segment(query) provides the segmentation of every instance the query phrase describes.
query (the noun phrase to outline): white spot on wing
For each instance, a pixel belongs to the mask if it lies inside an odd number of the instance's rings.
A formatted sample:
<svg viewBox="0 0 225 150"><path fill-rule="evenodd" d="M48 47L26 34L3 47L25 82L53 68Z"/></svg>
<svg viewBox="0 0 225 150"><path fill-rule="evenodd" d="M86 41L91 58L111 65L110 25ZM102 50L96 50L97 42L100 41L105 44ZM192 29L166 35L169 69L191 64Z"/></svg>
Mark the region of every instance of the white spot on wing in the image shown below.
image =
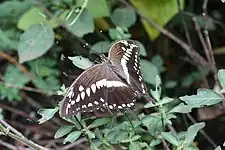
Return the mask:
<svg viewBox="0 0 225 150"><path fill-rule="evenodd" d="M112 87L119 87L128 86L122 82L118 81L108 81L106 82L107 86L106 84L107 88Z"/></svg>
<svg viewBox="0 0 225 150"><path fill-rule="evenodd" d="M110 107L108 108L113 109L113 106L111 105L108 106Z"/></svg>
<svg viewBox="0 0 225 150"><path fill-rule="evenodd" d="M92 84L91 87L93 93L97 92L96 91L96 85L94 84Z"/></svg>
<svg viewBox="0 0 225 150"><path fill-rule="evenodd" d="M97 105L99 104L98 101L94 101L94 104Z"/></svg>
<svg viewBox="0 0 225 150"><path fill-rule="evenodd" d="M106 101L104 99L100 97L100 101L102 102Z"/></svg>
<svg viewBox="0 0 225 150"><path fill-rule="evenodd" d="M92 107L93 105L94 104L90 103L89 102L88 107Z"/></svg>
<svg viewBox="0 0 225 150"><path fill-rule="evenodd" d="M106 85L106 79L103 79L96 82L97 89L98 88L99 89L104 86Z"/></svg>
<svg viewBox="0 0 225 150"><path fill-rule="evenodd" d="M90 95L90 88L87 88L86 91L88 98Z"/></svg>
<svg viewBox="0 0 225 150"><path fill-rule="evenodd" d="M79 91L83 91L84 89L84 88L81 84L79 87Z"/></svg>
<svg viewBox="0 0 225 150"><path fill-rule="evenodd" d="M68 114L69 109L71 106L68 102L66 109L66 114Z"/></svg>
<svg viewBox="0 0 225 150"><path fill-rule="evenodd" d="M74 94L73 90L70 90L67 95L67 97L71 98L75 95Z"/></svg>
<svg viewBox="0 0 225 150"><path fill-rule="evenodd" d="M81 92L81 97L84 101L85 96L85 92L83 92L85 91Z"/></svg>
<svg viewBox="0 0 225 150"><path fill-rule="evenodd" d="M80 95L78 93L76 100L77 104L80 100Z"/></svg>
<svg viewBox="0 0 225 150"><path fill-rule="evenodd" d="M118 106L118 109L122 109L122 106Z"/></svg>
<svg viewBox="0 0 225 150"><path fill-rule="evenodd" d="M126 107L126 104L122 104L122 107Z"/></svg>
<svg viewBox="0 0 225 150"><path fill-rule="evenodd" d="M87 108L87 106L86 105L82 105L82 108Z"/></svg>
<svg viewBox="0 0 225 150"><path fill-rule="evenodd" d="M127 62L123 57L121 60L121 64L124 72L127 78L127 81L130 85L130 81L127 65L126 67Z"/></svg>
<svg viewBox="0 0 225 150"><path fill-rule="evenodd" d="M74 105L75 104L75 100L72 100L71 103L71 105Z"/></svg>
<svg viewBox="0 0 225 150"><path fill-rule="evenodd" d="M127 46L128 46L128 42L124 40L121 40L120 42Z"/></svg>

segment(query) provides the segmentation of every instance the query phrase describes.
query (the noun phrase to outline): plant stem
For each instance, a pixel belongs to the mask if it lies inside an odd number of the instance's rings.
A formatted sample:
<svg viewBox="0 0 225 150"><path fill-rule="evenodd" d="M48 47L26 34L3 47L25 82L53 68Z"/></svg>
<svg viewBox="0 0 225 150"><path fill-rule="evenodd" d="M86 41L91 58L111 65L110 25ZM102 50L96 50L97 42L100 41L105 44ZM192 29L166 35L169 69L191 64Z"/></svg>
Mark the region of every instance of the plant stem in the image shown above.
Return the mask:
<svg viewBox="0 0 225 150"><path fill-rule="evenodd" d="M38 150L48 150L48 149L41 146L28 139L19 132L16 129L16 132L17 134L10 132L10 128L13 128L10 126L4 127L2 124L3 119L2 121L1 119L0 128L0 136L1 134L7 136L8 136L18 141L19 141L24 144L30 147L31 148Z"/></svg>

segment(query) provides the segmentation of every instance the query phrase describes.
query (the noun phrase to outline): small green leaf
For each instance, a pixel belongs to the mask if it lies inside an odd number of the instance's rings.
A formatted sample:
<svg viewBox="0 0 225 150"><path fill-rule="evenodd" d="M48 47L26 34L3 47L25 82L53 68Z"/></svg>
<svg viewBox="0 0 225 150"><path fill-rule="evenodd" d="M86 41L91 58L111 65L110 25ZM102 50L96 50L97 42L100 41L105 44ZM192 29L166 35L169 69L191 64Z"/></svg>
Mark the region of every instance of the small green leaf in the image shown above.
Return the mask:
<svg viewBox="0 0 225 150"><path fill-rule="evenodd" d="M156 81L156 77L159 73L159 72L156 66L150 62L146 60L142 59L140 61L141 67L141 71L143 75L144 80L148 83L151 84L156 84L155 81Z"/></svg>
<svg viewBox="0 0 225 150"><path fill-rule="evenodd" d="M176 106L171 110L168 112L173 113L187 113L191 112L192 108L193 108L192 105L185 105L184 103L180 103L180 104Z"/></svg>
<svg viewBox="0 0 225 150"><path fill-rule="evenodd" d="M41 124L51 119L59 109L59 107L55 107L54 109L48 109L40 108L37 113L41 115L42 117L42 118L38 120L39 124Z"/></svg>
<svg viewBox="0 0 225 150"><path fill-rule="evenodd" d="M178 138L173 134L170 132L163 132L161 133L164 138L170 143L174 145L178 146L179 144Z"/></svg>
<svg viewBox="0 0 225 150"><path fill-rule="evenodd" d="M97 43L92 46L91 49L92 50L99 53L107 53L109 49L110 43L109 41L101 41Z"/></svg>
<svg viewBox="0 0 225 150"><path fill-rule="evenodd" d="M35 59L41 56L47 52L50 49L54 42L54 33L51 27L47 26L48 25L35 24L33 25L31 25L20 37L20 41L18 47L19 60L20 62L21 63Z"/></svg>
<svg viewBox="0 0 225 150"><path fill-rule="evenodd" d="M173 101L174 99L173 98L165 97L160 101L160 103L161 105L169 103Z"/></svg>
<svg viewBox="0 0 225 150"><path fill-rule="evenodd" d="M89 125L88 129L89 127L89 129L93 128L97 128L96 127L104 125L108 123L109 121L110 123L110 118L99 118L95 120Z"/></svg>
<svg viewBox="0 0 225 150"><path fill-rule="evenodd" d="M190 145L194 140L196 136L198 131L205 127L205 123L203 122L201 123L196 123L193 125L192 125L189 127L185 136L184 144L186 145Z"/></svg>
<svg viewBox="0 0 225 150"><path fill-rule="evenodd" d="M139 47L140 49L140 55L143 56L147 56L147 53L145 48L143 44L140 42L136 40L135 41Z"/></svg>
<svg viewBox="0 0 225 150"><path fill-rule="evenodd" d="M68 142L72 143L76 141L80 136L82 133L81 131L74 131L72 132L64 139L63 144L66 144Z"/></svg>
<svg viewBox="0 0 225 150"><path fill-rule="evenodd" d="M86 69L92 66L93 64L93 62L92 62L87 58L80 56L76 56L72 57L68 57L71 61L72 59L73 64L77 67L85 70Z"/></svg>
<svg viewBox="0 0 225 150"><path fill-rule="evenodd" d="M132 137L131 140L131 141L135 141L141 138L141 136L140 135L136 135Z"/></svg>
<svg viewBox="0 0 225 150"><path fill-rule="evenodd" d="M221 150L223 149L219 146L214 149L216 150Z"/></svg>
<svg viewBox="0 0 225 150"><path fill-rule="evenodd" d="M141 150L141 146L139 142L131 142L129 146L129 150Z"/></svg>
<svg viewBox="0 0 225 150"><path fill-rule="evenodd" d="M94 26L93 17L91 13L86 9L84 9L81 13L81 14L78 19L77 17L78 13L79 13L78 8L71 10L66 10L60 15L60 19L62 19L65 23L65 24L69 30L70 31L74 34L80 37L82 37L86 34L94 32Z"/></svg>
<svg viewBox="0 0 225 150"><path fill-rule="evenodd" d="M111 19L113 23L117 26L129 28L130 27L136 22L136 15L134 9L130 7L126 7L124 8L118 8L114 10L111 16Z"/></svg>
<svg viewBox="0 0 225 150"><path fill-rule="evenodd" d="M144 104L144 108L151 108L156 106L160 106L159 105L158 103L154 103L151 101L149 101L145 106Z"/></svg>
<svg viewBox="0 0 225 150"><path fill-rule="evenodd" d="M224 148L225 146L225 141L223 144Z"/></svg>
<svg viewBox="0 0 225 150"><path fill-rule="evenodd" d="M197 94L198 95L184 96L180 97L180 99L186 103L188 105L192 105L196 108L198 108L204 106L210 106L218 103L222 101L223 100L225 99L220 95L214 91L213 90L205 89L198 89Z"/></svg>
<svg viewBox="0 0 225 150"><path fill-rule="evenodd" d="M225 69L220 69L218 72L218 78L222 87L225 88Z"/></svg>
<svg viewBox="0 0 225 150"><path fill-rule="evenodd" d="M25 14L23 14L19 20L17 25L19 29L26 30L28 29L30 25L35 24L42 24L46 22L47 21L46 17L44 13L40 8L36 7L34 7L30 8Z"/></svg>
<svg viewBox="0 0 225 150"><path fill-rule="evenodd" d="M57 131L54 136L54 138L58 138L62 137L72 131L72 130L74 126L70 125L63 125L65 126L61 126Z"/></svg>
<svg viewBox="0 0 225 150"><path fill-rule="evenodd" d="M128 39L132 36L130 35L132 34L125 32L123 28L118 27L116 28L110 28L109 31L109 35L112 40L117 40Z"/></svg>
<svg viewBox="0 0 225 150"><path fill-rule="evenodd" d="M161 142L161 140L159 139L153 139L152 141L151 139L150 146L153 147L154 147L160 144Z"/></svg>

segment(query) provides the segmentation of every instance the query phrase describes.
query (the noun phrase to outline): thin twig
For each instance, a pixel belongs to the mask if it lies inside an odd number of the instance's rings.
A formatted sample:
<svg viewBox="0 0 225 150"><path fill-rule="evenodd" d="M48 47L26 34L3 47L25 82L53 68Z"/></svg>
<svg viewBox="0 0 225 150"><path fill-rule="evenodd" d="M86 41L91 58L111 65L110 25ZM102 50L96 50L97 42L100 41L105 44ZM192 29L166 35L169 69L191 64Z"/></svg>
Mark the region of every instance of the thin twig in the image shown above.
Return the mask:
<svg viewBox="0 0 225 150"><path fill-rule="evenodd" d="M34 149L39 150L49 150L39 145L28 139L19 132L14 128L5 122L6 121L0 120L1 124L0 122L0 133L6 136L8 136L18 141L19 141L24 144ZM3 124L4 122L5 126L4 128ZM13 131L15 133L13 133L9 131Z"/></svg>
<svg viewBox="0 0 225 150"><path fill-rule="evenodd" d="M209 51L204 38L199 25L197 21L196 17L193 17L192 19L194 23L195 29L197 33L202 46L203 46L204 51L206 55L207 59L209 62L210 64L211 57L210 59Z"/></svg>
<svg viewBox="0 0 225 150"><path fill-rule="evenodd" d="M13 84L7 83L0 81L0 85L2 85L6 87L14 88L27 91L32 92L43 94L49 95L50 96L55 95L59 95L55 92L51 91L45 91L41 89L38 89L25 86L20 86Z"/></svg>
<svg viewBox="0 0 225 150"><path fill-rule="evenodd" d="M8 148L9 149L13 150L17 150L17 147L14 146L8 143L1 140L0 139L0 144Z"/></svg>
<svg viewBox="0 0 225 150"><path fill-rule="evenodd" d="M204 31L205 39L208 49L209 56L210 58L210 62L213 74L214 74L215 85L220 86L217 75L218 68L217 70L215 59L213 53L212 46L210 41L208 29L207 29L208 27L206 23L205 24ZM207 22L208 18L207 8L208 2L208 0L204 0L202 8L203 8L203 16L205 20L205 23L206 22Z"/></svg>
<svg viewBox="0 0 225 150"><path fill-rule="evenodd" d="M29 118L30 120L35 121L34 118L32 118L26 113L20 110L6 105L2 104L0 104L0 108L4 109L5 110L11 111L13 113L21 116L25 118Z"/></svg>
<svg viewBox="0 0 225 150"><path fill-rule="evenodd" d="M189 45L190 45L191 48L192 46L192 44L189 32L187 26L186 21L185 23L183 12L181 8L181 5L180 0L177 0L178 8L180 16L182 20L183 25L185 33L185 35Z"/></svg>
<svg viewBox="0 0 225 150"><path fill-rule="evenodd" d="M188 55L197 63L202 66L208 66L208 64L206 60L200 55L191 47L183 41L182 40L178 38L173 34L156 23L150 18L145 16L143 13L136 9L130 4L125 0L118 0L121 2L126 5L126 6L131 7L134 9L137 14L149 23L155 28L168 37L174 41L183 48Z"/></svg>

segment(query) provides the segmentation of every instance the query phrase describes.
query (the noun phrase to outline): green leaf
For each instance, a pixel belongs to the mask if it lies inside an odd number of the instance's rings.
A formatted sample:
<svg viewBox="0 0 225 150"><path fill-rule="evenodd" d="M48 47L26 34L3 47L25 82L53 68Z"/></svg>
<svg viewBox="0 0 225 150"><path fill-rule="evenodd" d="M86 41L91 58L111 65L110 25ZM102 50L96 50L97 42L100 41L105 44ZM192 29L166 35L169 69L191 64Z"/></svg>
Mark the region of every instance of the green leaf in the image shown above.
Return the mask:
<svg viewBox="0 0 225 150"><path fill-rule="evenodd" d="M142 59L140 61L141 67L141 71L143 75L144 80L148 83L151 84L155 84L155 81L156 77L159 73L159 72L156 66L150 62L146 60Z"/></svg>
<svg viewBox="0 0 225 150"><path fill-rule="evenodd" d="M146 0L140 0L142 1L135 0L131 0L131 2L137 9L137 11L142 12L142 14L148 18L150 18L156 23L162 27L166 24L178 13L178 9L177 0L152 0L154 1ZM151 39L154 40L159 36L160 32L160 31L155 28L148 22L143 19L142 22L146 31ZM181 3L182 9L184 5L184 0L180 0Z"/></svg>
<svg viewBox="0 0 225 150"><path fill-rule="evenodd" d="M111 16L111 19L112 21L116 26L129 28L130 27L134 24L135 24L136 20L136 15L134 9L130 7L126 7L124 8L118 8L114 10Z"/></svg>
<svg viewBox="0 0 225 150"><path fill-rule="evenodd" d="M153 56L153 57L151 61L151 63L152 63L158 68L159 72L164 72L165 71L165 67L163 66L164 62L164 61L160 55L157 55Z"/></svg>
<svg viewBox="0 0 225 150"><path fill-rule="evenodd" d="M97 43L92 46L91 49L92 50L99 53L107 53L109 49L110 43L109 41L101 41Z"/></svg>
<svg viewBox="0 0 225 150"><path fill-rule="evenodd" d="M170 88L171 89L176 87L177 85L177 81L171 80L169 82L168 80L165 84L165 87L168 88Z"/></svg>
<svg viewBox="0 0 225 150"><path fill-rule="evenodd" d="M50 49L54 42L54 33L51 27L47 26L48 25L35 24L33 25L32 25L22 34L20 38L20 42L18 46L18 50L19 58L20 63L21 63L35 59L41 56L47 52Z"/></svg>
<svg viewBox="0 0 225 150"><path fill-rule="evenodd" d="M76 56L72 57L68 57L71 61L72 59L73 64L77 67L85 70L86 69L92 66L93 64L93 62L92 62L87 58L80 56Z"/></svg>
<svg viewBox="0 0 225 150"><path fill-rule="evenodd" d="M139 142L131 142L129 146L129 150L141 150L141 146Z"/></svg>
<svg viewBox="0 0 225 150"><path fill-rule="evenodd" d="M21 17L18 22L17 26L19 29L26 30L28 29L30 25L37 24L42 24L46 22L47 20L45 14L40 8L36 7L33 7L31 8L24 14Z"/></svg>
<svg viewBox="0 0 225 150"><path fill-rule="evenodd" d="M192 125L189 127L185 136L184 144L186 145L190 145L194 140L196 136L198 131L205 127L205 123L203 122L201 123L196 123L193 125Z"/></svg>
<svg viewBox="0 0 225 150"><path fill-rule="evenodd" d="M59 109L59 107L55 107L54 109L50 109L40 108L37 113L42 116L42 118L38 120L39 124L41 124L51 119Z"/></svg>
<svg viewBox="0 0 225 150"><path fill-rule="evenodd" d="M135 41L139 47L140 49L140 55L143 56L147 56L147 53L145 48L143 44L140 42L136 40Z"/></svg>
<svg viewBox="0 0 225 150"><path fill-rule="evenodd" d="M61 126L57 131L54 136L54 138L58 138L62 137L72 131L72 130L74 126L70 125L63 125L65 126Z"/></svg>
<svg viewBox="0 0 225 150"><path fill-rule="evenodd" d="M76 141L80 136L82 133L81 131L74 131L72 132L64 139L63 144L66 144L68 142L72 143Z"/></svg>
<svg viewBox="0 0 225 150"><path fill-rule="evenodd" d="M20 90L17 88L10 87L13 86L21 87L21 89L24 85L30 81L30 78L27 76L17 68L12 65L8 65L8 66L3 78L4 83L2 84L0 84L0 99L5 99L6 97L9 101L16 100L20 100L21 98L19 92Z"/></svg>
<svg viewBox="0 0 225 150"><path fill-rule="evenodd" d="M107 0L98 0L97 4L96 1L90 0L88 0L87 8L90 12L95 18L106 17L110 16L110 10L108 5Z"/></svg>
<svg viewBox="0 0 225 150"><path fill-rule="evenodd" d="M225 88L225 69L220 69L218 72L218 78L222 87Z"/></svg>
<svg viewBox="0 0 225 150"><path fill-rule="evenodd" d="M213 90L205 89L199 89L198 88L197 95L186 96L178 97L188 105L193 105L193 107L198 108L204 106L210 106L218 103L222 101L224 98L220 95L214 91Z"/></svg>
<svg viewBox="0 0 225 150"><path fill-rule="evenodd" d="M111 119L109 118L99 118L95 120L89 125L89 127L87 128L91 129L92 128L96 128L96 127L104 125L108 123L108 121L109 123Z"/></svg>
<svg viewBox="0 0 225 150"><path fill-rule="evenodd" d="M109 35L112 40L116 40L129 39L131 36L131 34L126 32L123 28L122 28L116 27L118 28L110 28L109 31Z"/></svg>
<svg viewBox="0 0 225 150"><path fill-rule="evenodd" d="M134 141L135 141L141 138L141 136L140 135L136 135L134 136L129 140Z"/></svg>
<svg viewBox="0 0 225 150"><path fill-rule="evenodd" d="M174 145L178 146L179 144L178 138L173 134L170 132L163 132L161 133L164 138L170 143Z"/></svg>
<svg viewBox="0 0 225 150"><path fill-rule="evenodd" d="M80 37L82 37L86 34L94 32L94 26L93 17L91 13L86 9L84 9L81 13L81 14L78 19L77 17L77 13L78 15L77 9L79 8L71 10L66 10L60 15L60 19L64 21L66 26L68 27L69 31L70 31L74 34Z"/></svg>
<svg viewBox="0 0 225 150"><path fill-rule="evenodd" d="M173 113L187 113L191 112L192 108L193 108L192 105L185 105L184 103L180 103L180 104L176 106L171 110L168 112Z"/></svg>
<svg viewBox="0 0 225 150"><path fill-rule="evenodd" d="M152 113L152 114L144 116L141 120L142 124L148 128L148 132L153 136L154 136L162 132L163 130L162 119L160 114L158 113Z"/></svg>
<svg viewBox="0 0 225 150"><path fill-rule="evenodd" d="M225 146L225 141L223 144L224 148Z"/></svg>

